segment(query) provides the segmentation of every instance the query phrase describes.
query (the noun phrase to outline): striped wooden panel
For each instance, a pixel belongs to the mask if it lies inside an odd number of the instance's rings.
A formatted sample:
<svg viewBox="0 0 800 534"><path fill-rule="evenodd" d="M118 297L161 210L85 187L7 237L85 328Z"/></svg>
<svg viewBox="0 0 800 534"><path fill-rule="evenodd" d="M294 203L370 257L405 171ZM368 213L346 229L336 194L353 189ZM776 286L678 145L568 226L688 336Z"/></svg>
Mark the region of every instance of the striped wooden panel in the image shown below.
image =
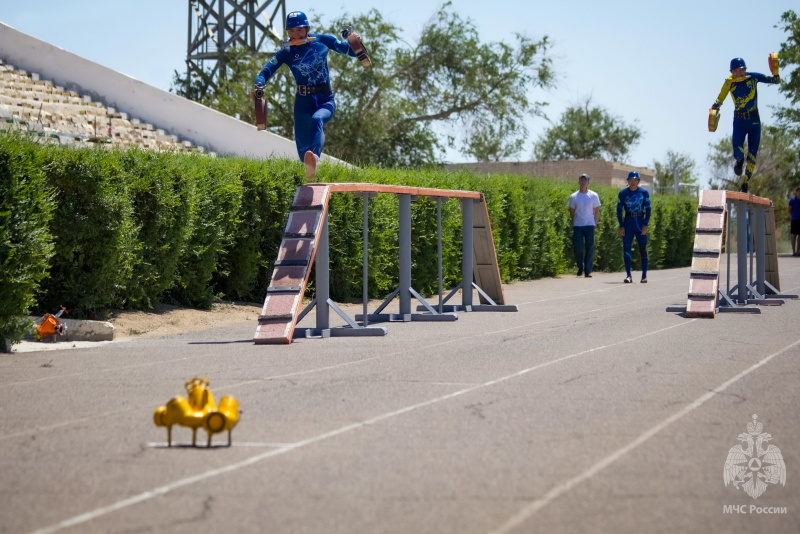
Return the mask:
<svg viewBox="0 0 800 534"><path fill-rule="evenodd" d="M504 305L505 301L490 220L486 202L482 198L482 201L473 203L473 276L476 284L498 305ZM481 295L480 302L484 304L489 304Z"/></svg>

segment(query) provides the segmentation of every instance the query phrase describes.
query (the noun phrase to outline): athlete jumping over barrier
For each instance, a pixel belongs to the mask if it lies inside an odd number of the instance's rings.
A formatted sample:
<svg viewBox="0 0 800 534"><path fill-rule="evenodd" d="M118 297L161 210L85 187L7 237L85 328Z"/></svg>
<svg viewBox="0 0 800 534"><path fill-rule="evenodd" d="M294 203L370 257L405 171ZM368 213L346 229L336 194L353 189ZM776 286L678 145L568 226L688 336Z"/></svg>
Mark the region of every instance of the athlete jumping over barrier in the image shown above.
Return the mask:
<svg viewBox="0 0 800 534"><path fill-rule="evenodd" d="M761 133L761 124L757 104L757 83L777 84L781 81L778 72L778 62L776 54L770 54L769 63L773 76L766 76L760 73L746 71L745 61L741 58L735 58L730 61L730 69L731 75L726 79L718 96L711 108L712 114L709 121L709 129L714 132L718 119L718 111L729 93L734 103L734 113L732 143L735 162L734 167L734 172L737 176L741 176L745 161L744 144L747 138L747 157L745 177L740 189L741 192L748 192L749 181L754 172ZM715 121L713 125L711 118L713 114Z"/></svg>
<svg viewBox="0 0 800 534"><path fill-rule="evenodd" d="M310 25L307 17L303 12L295 11L287 14L286 27L289 38L256 77L253 95L256 100L256 113L259 130L266 127L265 109L258 97L262 95L265 84L284 63L289 67L298 86L294 105L295 137L299 158L306 164L306 177L310 179L316 177L316 168L324 146L324 126L334 116L336 105L330 82L327 58L329 50L345 55L358 58L362 65L369 66L369 58L358 34L347 28L344 42L331 35L310 33Z"/></svg>

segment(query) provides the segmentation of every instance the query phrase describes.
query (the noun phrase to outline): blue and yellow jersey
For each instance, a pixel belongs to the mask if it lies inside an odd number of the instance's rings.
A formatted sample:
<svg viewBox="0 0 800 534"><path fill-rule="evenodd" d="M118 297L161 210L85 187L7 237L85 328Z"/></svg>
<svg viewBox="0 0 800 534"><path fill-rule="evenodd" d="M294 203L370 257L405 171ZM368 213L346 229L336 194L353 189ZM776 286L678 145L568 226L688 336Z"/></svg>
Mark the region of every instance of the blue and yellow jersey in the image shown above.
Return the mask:
<svg viewBox="0 0 800 534"><path fill-rule="evenodd" d="M286 64L290 69L298 85L322 85L330 83L330 79L327 60L328 50L333 50L339 53L355 57L354 53L347 42L341 41L332 35L324 34L309 34L310 41L300 45L281 48L265 66L255 79L255 83L264 85L272 76L282 64Z"/></svg>
<svg viewBox="0 0 800 534"><path fill-rule="evenodd" d="M737 78L730 76L726 79L716 100L716 104L722 105L729 92L734 103L734 111L750 111L757 110L757 82L772 84L780 83L776 76L767 76L760 73L750 72L746 72L745 76Z"/></svg>

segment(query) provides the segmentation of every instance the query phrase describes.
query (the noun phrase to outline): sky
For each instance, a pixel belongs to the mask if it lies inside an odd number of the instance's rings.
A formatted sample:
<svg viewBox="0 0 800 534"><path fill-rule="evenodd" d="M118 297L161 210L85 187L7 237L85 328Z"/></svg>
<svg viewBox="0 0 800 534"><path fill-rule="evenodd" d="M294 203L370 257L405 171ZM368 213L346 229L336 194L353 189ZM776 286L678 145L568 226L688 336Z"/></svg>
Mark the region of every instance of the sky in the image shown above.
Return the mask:
<svg viewBox="0 0 800 534"><path fill-rule="evenodd" d="M709 143L729 138L732 128L732 103L729 97L722 108L722 119L716 133L707 131L708 110L718 94L734 56L744 58L750 71L769 74L767 54L778 51L787 36L777 27L783 11L800 9L795 0L740 1L676 0L666 2L569 0L545 2L510 0L496 3L476 0L453 0L451 9L474 22L485 42L513 42L514 32L537 39L546 35L553 45L550 51L557 77L556 89L532 91L533 100L549 102L544 112L555 123L566 108L581 104L587 99L629 124L637 124L644 134L627 159L628 164L653 168L653 161L665 161L668 149L688 155L696 162L702 184L706 184L710 173L706 161ZM187 52L189 0L38 0L34 3L5 0L0 5L0 21L51 44L165 90L171 87L174 71L184 72ZM302 10L327 22L344 14L361 14L376 8L385 19L400 28L406 41L413 42L441 4L427 0L342 0L297 2L288 0L287 11ZM789 104L776 85L759 84L759 108L763 124L774 124L771 106ZM520 160L531 160L533 143L551 125L543 118L533 118L527 123L530 136ZM456 163L470 160L455 152L447 152L446 160ZM328 127L335 127L335 117Z"/></svg>

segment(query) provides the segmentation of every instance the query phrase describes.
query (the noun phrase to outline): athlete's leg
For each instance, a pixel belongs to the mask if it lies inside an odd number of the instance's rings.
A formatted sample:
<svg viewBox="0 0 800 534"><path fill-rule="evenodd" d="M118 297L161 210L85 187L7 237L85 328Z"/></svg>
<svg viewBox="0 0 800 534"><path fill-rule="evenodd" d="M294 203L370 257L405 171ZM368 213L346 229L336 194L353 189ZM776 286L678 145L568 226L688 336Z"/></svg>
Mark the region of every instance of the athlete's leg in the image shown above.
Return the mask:
<svg viewBox="0 0 800 534"><path fill-rule="evenodd" d="M632 244L634 237L634 231L626 227L625 234L622 238L623 246L623 256L626 272L628 277L632 276L631 275L632 261Z"/></svg>
<svg viewBox="0 0 800 534"><path fill-rule="evenodd" d="M760 143L761 131L761 124L759 119L756 119L751 122L746 132L747 140L747 146L748 150L745 177L745 182L748 182L754 173L757 155Z"/></svg>
<svg viewBox="0 0 800 534"><path fill-rule="evenodd" d="M636 236L641 262L642 275L642 279L646 279L647 275L649 260L647 250L648 234L643 235L639 232Z"/></svg>
<svg viewBox="0 0 800 534"><path fill-rule="evenodd" d="M295 98L294 111L294 128L295 138L299 159L304 162L305 152L309 150L313 141L313 134L312 117L316 109L311 96L299 96Z"/></svg>

